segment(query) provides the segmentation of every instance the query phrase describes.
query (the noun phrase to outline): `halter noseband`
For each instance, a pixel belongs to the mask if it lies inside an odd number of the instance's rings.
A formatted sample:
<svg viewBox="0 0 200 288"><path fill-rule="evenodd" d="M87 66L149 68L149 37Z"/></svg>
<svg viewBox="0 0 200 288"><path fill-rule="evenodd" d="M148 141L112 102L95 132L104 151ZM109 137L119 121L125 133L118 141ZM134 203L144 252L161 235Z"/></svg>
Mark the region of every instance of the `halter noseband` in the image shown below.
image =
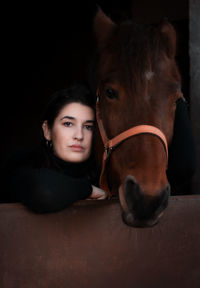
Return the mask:
<svg viewBox="0 0 200 288"><path fill-rule="evenodd" d="M155 136L159 138L165 149L167 161L168 161L168 146L166 138L162 131L158 128L154 126L148 125L141 125L135 126L123 132L111 139L108 138L105 131L102 120L100 116L99 103L99 96L97 97L96 106L96 117L100 133L104 146L104 152L102 162L102 168L100 178L100 186L102 189L107 191L109 195L109 197L111 196L111 192L109 188L108 187L106 176L105 174L106 162L111 153L112 153L113 149L129 138L140 134L150 134Z"/></svg>

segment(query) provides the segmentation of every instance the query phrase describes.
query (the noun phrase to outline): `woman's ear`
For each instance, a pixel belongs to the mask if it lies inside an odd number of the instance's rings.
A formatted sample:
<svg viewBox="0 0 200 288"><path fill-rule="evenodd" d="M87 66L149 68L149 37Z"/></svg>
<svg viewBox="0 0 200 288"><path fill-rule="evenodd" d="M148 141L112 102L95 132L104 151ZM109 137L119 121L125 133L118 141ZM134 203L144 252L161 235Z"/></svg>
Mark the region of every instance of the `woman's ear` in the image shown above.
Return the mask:
<svg viewBox="0 0 200 288"><path fill-rule="evenodd" d="M42 127L45 139L49 141L51 141L51 130L50 130L48 125L47 120L45 120L42 125Z"/></svg>

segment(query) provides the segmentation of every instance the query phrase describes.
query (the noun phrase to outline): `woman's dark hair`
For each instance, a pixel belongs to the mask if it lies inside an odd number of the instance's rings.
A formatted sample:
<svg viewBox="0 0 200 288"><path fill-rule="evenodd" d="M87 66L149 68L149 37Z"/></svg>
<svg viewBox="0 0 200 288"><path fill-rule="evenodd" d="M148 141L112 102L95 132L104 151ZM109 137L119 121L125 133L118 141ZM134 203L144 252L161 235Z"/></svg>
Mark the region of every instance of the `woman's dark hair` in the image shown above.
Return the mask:
<svg viewBox="0 0 200 288"><path fill-rule="evenodd" d="M53 126L55 118L57 117L63 107L68 104L73 103L79 103L87 106L91 108L95 111L95 98L88 86L87 83L79 83L81 82L73 84L67 88L59 90L52 94L44 112L42 116L42 124L46 120L49 128L51 129ZM63 167L63 161L59 161L52 152L52 146L50 142L45 139L42 128L41 129L42 134L41 140L41 144L42 154L44 157L43 162L45 167L50 167L54 169L62 171ZM95 168L96 166L94 156L94 146L93 144L90 156L88 160L86 160L87 164L84 164L84 170L87 165L89 173L88 175L90 179L96 179L96 175ZM79 166L79 171L82 163L74 164L75 167ZM93 139L94 142L94 136ZM95 181L97 180L92 180Z"/></svg>
<svg viewBox="0 0 200 288"><path fill-rule="evenodd" d="M50 129L52 128L55 119L58 115L62 108L66 105L72 103L78 103L91 107L94 111L94 98L90 90L88 85L85 83L76 83L74 84L73 84L67 88L56 91L55 93L51 95L50 100L47 105L42 117L42 122L46 120Z"/></svg>

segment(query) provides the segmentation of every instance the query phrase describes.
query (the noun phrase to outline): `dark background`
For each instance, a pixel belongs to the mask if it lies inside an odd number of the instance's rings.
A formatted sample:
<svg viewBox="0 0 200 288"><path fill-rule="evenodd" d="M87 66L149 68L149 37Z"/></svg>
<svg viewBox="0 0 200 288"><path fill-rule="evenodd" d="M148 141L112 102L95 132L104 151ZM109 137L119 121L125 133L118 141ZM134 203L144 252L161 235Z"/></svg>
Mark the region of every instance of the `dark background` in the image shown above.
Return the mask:
<svg viewBox="0 0 200 288"><path fill-rule="evenodd" d="M94 47L92 29L92 22L96 9L96 1L68 1L65 5L57 3L42 5L35 2L27 4L10 4L2 9L3 18L2 49L2 79L3 87L1 95L1 160L5 159L16 149L34 145L39 142L40 118L43 108L51 93L58 89L65 87L75 80L87 80L87 65L90 60ZM115 0L111 1L98 1L98 5L115 21L119 22L132 17L137 21L150 23L159 22L163 17L167 17L174 25L177 31L178 39L178 50L177 59L183 78L183 89L185 96L189 102L189 68L188 45L188 0L153 0L149 1L143 0L132 0L126 1Z"/></svg>

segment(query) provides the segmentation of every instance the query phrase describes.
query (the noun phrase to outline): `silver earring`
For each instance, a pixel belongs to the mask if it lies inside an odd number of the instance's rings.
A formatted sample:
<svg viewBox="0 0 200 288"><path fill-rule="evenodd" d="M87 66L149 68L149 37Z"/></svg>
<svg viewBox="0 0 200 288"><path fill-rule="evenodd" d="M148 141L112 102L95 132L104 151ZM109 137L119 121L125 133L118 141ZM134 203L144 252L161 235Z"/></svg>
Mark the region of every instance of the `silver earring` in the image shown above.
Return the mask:
<svg viewBox="0 0 200 288"><path fill-rule="evenodd" d="M50 148L52 148L52 141L46 140L46 146Z"/></svg>

